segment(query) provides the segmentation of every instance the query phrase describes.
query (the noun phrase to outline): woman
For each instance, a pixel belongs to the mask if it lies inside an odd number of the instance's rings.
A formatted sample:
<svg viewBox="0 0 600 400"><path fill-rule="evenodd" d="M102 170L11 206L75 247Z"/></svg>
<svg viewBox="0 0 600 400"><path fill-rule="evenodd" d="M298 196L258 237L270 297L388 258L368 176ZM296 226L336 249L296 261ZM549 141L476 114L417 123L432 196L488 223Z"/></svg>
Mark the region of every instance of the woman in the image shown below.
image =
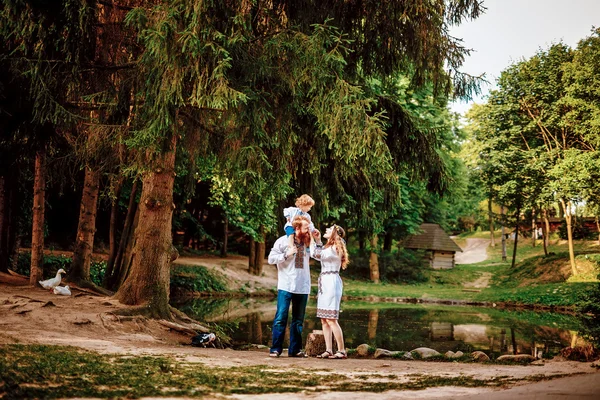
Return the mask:
<svg viewBox="0 0 600 400"><path fill-rule="evenodd" d="M344 240L345 232L341 227L334 225L326 229L323 237L328 240L324 247L321 242L320 233L315 230L314 235L316 242L316 247L314 251L314 258L321 261L321 272L318 283L317 317L321 318L322 328L326 345L326 351L317 357L320 358L347 359L342 330L338 322L343 283L339 275L340 269L346 269L349 262L348 254ZM334 355L331 336L335 337L338 350Z"/></svg>

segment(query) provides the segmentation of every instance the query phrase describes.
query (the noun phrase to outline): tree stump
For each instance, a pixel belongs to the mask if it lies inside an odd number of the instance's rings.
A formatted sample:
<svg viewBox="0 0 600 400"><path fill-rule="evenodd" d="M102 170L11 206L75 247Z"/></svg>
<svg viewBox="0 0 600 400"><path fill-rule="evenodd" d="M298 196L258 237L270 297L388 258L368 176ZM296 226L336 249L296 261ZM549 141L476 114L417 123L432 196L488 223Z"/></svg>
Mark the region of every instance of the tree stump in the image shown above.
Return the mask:
<svg viewBox="0 0 600 400"><path fill-rule="evenodd" d="M312 333L309 333L307 339L305 349L305 354L311 357L315 357L321 354L326 351L325 339L322 330L313 330ZM334 338L333 340L333 347L332 351L335 353L337 346Z"/></svg>

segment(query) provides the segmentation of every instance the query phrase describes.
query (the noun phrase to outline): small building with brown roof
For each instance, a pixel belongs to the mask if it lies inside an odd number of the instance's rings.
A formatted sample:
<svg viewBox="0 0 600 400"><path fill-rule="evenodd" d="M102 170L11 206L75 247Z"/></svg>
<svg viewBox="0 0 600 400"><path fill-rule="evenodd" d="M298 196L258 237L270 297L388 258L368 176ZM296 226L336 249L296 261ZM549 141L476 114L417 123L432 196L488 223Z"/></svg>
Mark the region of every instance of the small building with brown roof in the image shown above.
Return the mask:
<svg viewBox="0 0 600 400"><path fill-rule="evenodd" d="M434 269L449 269L455 267L455 253L462 250L448 235L438 224L428 223L423 223L420 227L422 233L413 235L407 238L403 243L405 248L412 249L425 250L430 267Z"/></svg>

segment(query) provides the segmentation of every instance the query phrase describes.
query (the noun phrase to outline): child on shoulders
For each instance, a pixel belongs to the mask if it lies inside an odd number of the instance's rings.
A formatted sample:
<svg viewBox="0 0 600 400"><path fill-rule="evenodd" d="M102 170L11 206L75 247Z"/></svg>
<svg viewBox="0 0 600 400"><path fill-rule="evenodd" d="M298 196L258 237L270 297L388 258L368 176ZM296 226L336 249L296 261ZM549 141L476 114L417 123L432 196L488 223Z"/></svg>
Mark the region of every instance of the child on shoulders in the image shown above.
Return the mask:
<svg viewBox="0 0 600 400"><path fill-rule="evenodd" d="M295 203L296 207L288 207L283 210L284 217L286 218L286 223L284 228L285 232L288 237L288 248L286 252L286 258L296 253L297 249L295 245L295 232L292 223L295 218L301 215L307 217L310 222L309 229L311 233L315 229L310 216L308 213L315 203L313 199L308 194L304 194L296 199Z"/></svg>

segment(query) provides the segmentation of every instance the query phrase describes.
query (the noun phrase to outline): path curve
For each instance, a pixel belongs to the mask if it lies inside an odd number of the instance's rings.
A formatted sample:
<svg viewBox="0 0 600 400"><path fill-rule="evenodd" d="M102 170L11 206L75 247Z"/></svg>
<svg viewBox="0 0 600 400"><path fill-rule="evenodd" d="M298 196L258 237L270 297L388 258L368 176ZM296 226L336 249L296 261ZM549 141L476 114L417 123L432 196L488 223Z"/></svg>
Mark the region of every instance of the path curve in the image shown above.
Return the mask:
<svg viewBox="0 0 600 400"><path fill-rule="evenodd" d="M466 245L462 252L457 252L455 256L455 260L456 264L472 264L484 261L488 258L487 253L487 248L490 243L490 239L471 238L467 238L466 241Z"/></svg>

